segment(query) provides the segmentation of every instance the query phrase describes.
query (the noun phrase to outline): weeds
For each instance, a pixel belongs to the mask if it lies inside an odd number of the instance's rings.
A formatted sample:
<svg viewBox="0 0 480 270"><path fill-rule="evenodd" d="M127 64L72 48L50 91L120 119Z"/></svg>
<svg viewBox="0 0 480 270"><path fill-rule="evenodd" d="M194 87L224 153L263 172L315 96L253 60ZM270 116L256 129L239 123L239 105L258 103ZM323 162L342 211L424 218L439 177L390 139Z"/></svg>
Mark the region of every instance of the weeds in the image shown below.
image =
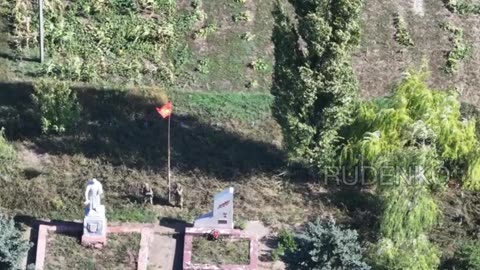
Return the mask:
<svg viewBox="0 0 480 270"><path fill-rule="evenodd" d="M248 64L249 67L256 71L265 72L267 72L271 70L271 68L269 64L265 62L266 61L260 58L260 59L255 60Z"/></svg>
<svg viewBox="0 0 480 270"><path fill-rule="evenodd" d="M12 7L10 17L11 28L11 32L13 37L13 46L15 50L19 53L22 49L31 47L37 45L37 30L34 26L37 22L33 6L31 1L23 0L16 0L11 3Z"/></svg>
<svg viewBox="0 0 480 270"><path fill-rule="evenodd" d="M210 61L207 59L203 59L205 60L199 60L197 63L196 71L200 72L202 74L209 74L210 72L209 65L210 67Z"/></svg>
<svg viewBox="0 0 480 270"><path fill-rule="evenodd" d="M447 54L447 61L444 68L444 71L449 74L454 74L458 72L459 66L461 62L468 56L470 49L469 45L465 41L463 35L463 29L456 27L450 23L442 23L440 26L442 29L448 31L451 35L450 39L453 43L453 47Z"/></svg>
<svg viewBox="0 0 480 270"><path fill-rule="evenodd" d="M218 28L218 27L215 23L211 23L207 25L196 31L195 32L193 36L194 39L202 38L206 38L207 36L216 32Z"/></svg>
<svg viewBox="0 0 480 270"><path fill-rule="evenodd" d="M291 253L296 251L297 249L297 244L294 237L294 234L290 231L286 229L283 229L279 231L278 236L278 246L272 252L272 254L273 260L277 261L281 259L285 254L285 253L289 252Z"/></svg>
<svg viewBox="0 0 480 270"><path fill-rule="evenodd" d="M234 22L250 22L253 18L252 19L252 14L248 11L245 11L238 13L232 16L232 18Z"/></svg>
<svg viewBox="0 0 480 270"><path fill-rule="evenodd" d="M75 92L73 92L68 84L64 82L47 81L43 80L36 83L34 89L34 93L32 97L34 103L37 107L40 119L42 131L45 133L52 131L58 133L62 133L74 126L79 119L80 115L80 107Z"/></svg>
<svg viewBox="0 0 480 270"><path fill-rule="evenodd" d="M241 33L240 38L243 40L248 41L252 41L255 37L257 35L250 33L252 32L246 32L242 34Z"/></svg>
<svg viewBox="0 0 480 270"><path fill-rule="evenodd" d="M258 88L259 84L257 80L250 80L252 81L248 81L245 86L248 89L254 89Z"/></svg>
<svg viewBox="0 0 480 270"><path fill-rule="evenodd" d="M453 13L466 14L470 14L479 15L480 13L480 4L473 3L472 1L464 0L444 0L445 5L448 10Z"/></svg>
<svg viewBox="0 0 480 270"><path fill-rule="evenodd" d="M403 18L399 13L395 13L393 16L393 20L394 26L396 30L395 35L395 39L399 44L407 47L412 46L414 46L414 42L410 35L408 31L406 22Z"/></svg>
<svg viewBox="0 0 480 270"><path fill-rule="evenodd" d="M65 80L92 82L103 80L140 83L148 79L167 84L172 83L174 78L170 77L172 63L163 56L168 49L177 46L179 36L175 30L187 32L197 18L197 14L192 13L184 17L177 15L174 1L165 1L142 0L137 2L131 1L110 1L82 0L70 5L66 8L63 2L56 0L45 3L45 36L48 63L42 66L37 75L54 77ZM31 7L19 4L13 9L15 16L16 49L26 48L35 36L28 33L37 33L28 28L30 21L29 16Z"/></svg>

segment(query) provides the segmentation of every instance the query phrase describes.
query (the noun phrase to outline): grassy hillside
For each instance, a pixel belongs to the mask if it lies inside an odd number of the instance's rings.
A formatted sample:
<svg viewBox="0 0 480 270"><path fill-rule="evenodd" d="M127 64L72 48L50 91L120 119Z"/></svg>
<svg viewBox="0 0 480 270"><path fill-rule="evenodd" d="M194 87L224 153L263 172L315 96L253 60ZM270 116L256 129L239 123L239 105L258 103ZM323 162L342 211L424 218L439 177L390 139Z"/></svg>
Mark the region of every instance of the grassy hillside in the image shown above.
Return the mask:
<svg viewBox="0 0 480 270"><path fill-rule="evenodd" d="M4 41L2 48L3 54L2 65L11 67L4 72L13 72L18 77L52 76L77 81L131 84L158 84L189 90L239 91L244 90L269 91L273 59L270 37L273 20L271 14L273 1L228 0L220 1L182 0L94 1L86 0L71 2L52 0L46 1L46 35L47 61L43 66L34 62L38 56L36 39L37 21L33 4L24 0L14 0L3 3L2 12L8 19L7 31L10 35L11 47L7 49ZM431 82L436 87L459 87L464 93L464 99L476 104L479 100L475 88L478 83L479 46L477 40L479 33L478 25L480 16L473 11L455 11L447 5L448 1L426 0L413 0L400 3L386 0L370 0L364 2L362 22L362 43L354 58L354 65L363 96L378 96L388 91L391 83L400 77L405 68L418 65L425 61L429 64L432 73ZM457 44L466 47L466 55L458 64L458 71L446 72L448 56ZM402 45L398 38L399 28L408 35L412 42L411 46ZM460 39L451 31L445 29L444 24L450 24L464 33ZM393 22L396 15L405 22L402 28ZM479 3L473 1L463 1L473 7Z"/></svg>

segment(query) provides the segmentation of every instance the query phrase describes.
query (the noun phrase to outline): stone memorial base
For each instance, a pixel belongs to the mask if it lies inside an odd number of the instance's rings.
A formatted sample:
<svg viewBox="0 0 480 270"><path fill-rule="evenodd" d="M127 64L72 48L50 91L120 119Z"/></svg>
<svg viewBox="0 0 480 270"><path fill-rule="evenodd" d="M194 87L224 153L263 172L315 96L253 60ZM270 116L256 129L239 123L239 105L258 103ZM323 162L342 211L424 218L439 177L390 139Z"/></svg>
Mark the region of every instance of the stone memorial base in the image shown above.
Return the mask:
<svg viewBox="0 0 480 270"><path fill-rule="evenodd" d="M103 205L96 211L86 209L86 215L84 219L83 226L83 232L81 242L83 246L97 248L103 248L107 243L107 221L105 215L105 209Z"/></svg>

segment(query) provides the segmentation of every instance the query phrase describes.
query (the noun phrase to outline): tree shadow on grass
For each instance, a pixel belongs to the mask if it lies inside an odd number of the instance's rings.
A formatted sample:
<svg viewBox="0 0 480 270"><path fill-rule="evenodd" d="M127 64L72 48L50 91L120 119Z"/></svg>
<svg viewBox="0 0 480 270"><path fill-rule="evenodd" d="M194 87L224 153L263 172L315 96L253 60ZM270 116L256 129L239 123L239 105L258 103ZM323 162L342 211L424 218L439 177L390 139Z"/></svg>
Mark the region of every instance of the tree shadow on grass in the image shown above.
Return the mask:
<svg viewBox="0 0 480 270"><path fill-rule="evenodd" d="M157 116L154 108L161 104L154 104L151 99L125 91L88 88L75 88L82 108L81 119L71 133L62 135L41 135L38 118L30 97L34 87L28 83L10 83L2 82L0 86L0 126L5 126L8 138L16 140L29 140L35 143L37 150L56 155L66 154L72 155L81 153L89 158L101 158L114 165L124 165L133 169L164 170L167 162L167 135L168 121ZM260 172L272 172L283 165L283 155L280 149L270 144L243 138L239 135L221 128L216 128L190 115L174 114L171 119L172 168L184 172L201 172L225 181L230 181L240 176Z"/></svg>

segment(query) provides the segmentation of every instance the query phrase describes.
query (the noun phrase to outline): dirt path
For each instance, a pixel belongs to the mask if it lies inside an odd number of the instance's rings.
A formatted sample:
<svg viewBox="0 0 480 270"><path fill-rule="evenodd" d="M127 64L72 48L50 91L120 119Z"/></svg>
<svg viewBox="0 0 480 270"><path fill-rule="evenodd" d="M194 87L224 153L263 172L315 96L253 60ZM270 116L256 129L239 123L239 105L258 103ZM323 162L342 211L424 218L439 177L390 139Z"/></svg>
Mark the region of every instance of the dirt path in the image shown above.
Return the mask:
<svg viewBox="0 0 480 270"><path fill-rule="evenodd" d="M281 262L272 262L271 258L271 254L272 250L275 246L275 241L271 232L269 228L265 226L259 221L249 221L245 230L247 233L256 235L259 242L259 248L258 252L259 260L259 270L285 270L285 265Z"/></svg>
<svg viewBox="0 0 480 270"><path fill-rule="evenodd" d="M176 240L170 235L161 235L157 233L154 233L149 249L150 254L149 255L149 270L157 269L166 270L173 270L174 264L176 245Z"/></svg>
<svg viewBox="0 0 480 270"><path fill-rule="evenodd" d="M149 248L149 263L148 270L182 270L183 248L183 238L180 232L184 230L181 225L166 226L158 225L154 227L152 239Z"/></svg>

